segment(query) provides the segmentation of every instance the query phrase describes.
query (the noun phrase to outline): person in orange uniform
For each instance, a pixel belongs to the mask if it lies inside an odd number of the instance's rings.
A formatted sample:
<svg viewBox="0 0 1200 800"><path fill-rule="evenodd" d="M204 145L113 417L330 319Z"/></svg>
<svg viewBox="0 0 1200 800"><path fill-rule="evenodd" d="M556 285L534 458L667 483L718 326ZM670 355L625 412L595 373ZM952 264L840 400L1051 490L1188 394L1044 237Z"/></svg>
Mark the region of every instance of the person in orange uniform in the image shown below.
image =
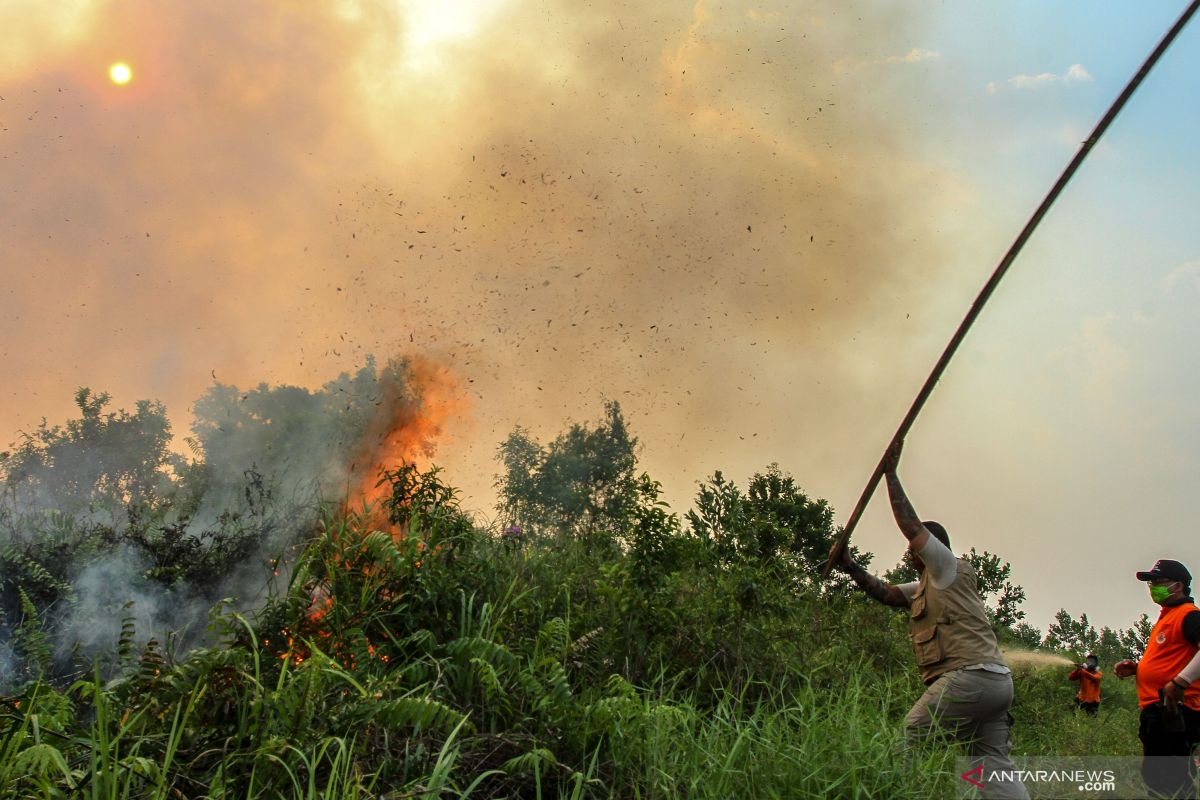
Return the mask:
<svg viewBox="0 0 1200 800"><path fill-rule="evenodd" d="M1080 686L1075 705L1088 713L1093 715L1097 713L1100 702L1100 686L1102 673L1098 668L1098 657L1094 654L1088 654L1083 665L1079 666L1068 675L1069 680L1079 682Z"/></svg>
<svg viewBox="0 0 1200 800"><path fill-rule="evenodd" d="M1141 712L1139 730L1144 755L1142 773L1148 788L1164 797L1196 797L1196 767L1192 754L1200 743L1200 611L1190 594L1191 574L1179 561L1161 559L1150 570L1136 573L1137 580L1148 582L1152 599L1163 608L1152 629L1141 661L1124 660L1113 666L1119 678L1135 676Z"/></svg>

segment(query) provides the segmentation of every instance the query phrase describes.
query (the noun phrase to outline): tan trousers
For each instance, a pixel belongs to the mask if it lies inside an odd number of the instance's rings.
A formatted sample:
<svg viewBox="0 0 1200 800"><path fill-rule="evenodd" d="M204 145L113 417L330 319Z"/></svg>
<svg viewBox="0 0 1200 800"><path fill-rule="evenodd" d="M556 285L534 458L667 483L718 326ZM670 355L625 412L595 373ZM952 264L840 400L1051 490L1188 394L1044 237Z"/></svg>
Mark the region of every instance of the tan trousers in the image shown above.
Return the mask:
<svg viewBox="0 0 1200 800"><path fill-rule="evenodd" d="M932 683L906 716L905 735L910 744L921 742L940 732L969 743L972 770L982 764L986 773L1016 769L1010 757L1011 748L1010 711L1013 697L1012 675L979 670L958 669L945 673ZM984 780L985 786L980 792L984 798L1028 798L1029 794L1021 781Z"/></svg>

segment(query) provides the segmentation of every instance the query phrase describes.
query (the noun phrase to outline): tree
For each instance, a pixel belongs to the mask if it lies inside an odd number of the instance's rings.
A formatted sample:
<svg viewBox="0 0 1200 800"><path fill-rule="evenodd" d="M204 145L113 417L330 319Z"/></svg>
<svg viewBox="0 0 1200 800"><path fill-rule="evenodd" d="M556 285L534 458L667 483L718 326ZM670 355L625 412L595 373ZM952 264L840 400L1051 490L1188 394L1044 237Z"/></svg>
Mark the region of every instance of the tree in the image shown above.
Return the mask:
<svg viewBox="0 0 1200 800"><path fill-rule="evenodd" d="M824 499L810 499L796 484L793 477L780 469L777 464L771 464L765 471L753 475L745 493L718 471L706 482L700 485L694 508L686 514L691 533L709 544L718 560L724 564L749 563L780 575L789 574L803 584L811 584L826 561L835 536L832 510ZM864 566L869 565L872 555L850 547L851 557ZM826 588L836 590L845 585L846 579L839 573Z"/></svg>
<svg viewBox="0 0 1200 800"><path fill-rule="evenodd" d="M905 556L890 570L885 573L883 577L887 582L897 585L907 583L915 582L919 580L920 576L906 552Z"/></svg>
<svg viewBox="0 0 1200 800"><path fill-rule="evenodd" d="M494 485L499 499L498 509L502 524L508 525L521 524L529 525L541 511L537 496L538 471L545 456L545 451L525 428L517 425L498 449L498 456L504 470L502 474L496 476Z"/></svg>
<svg viewBox="0 0 1200 800"><path fill-rule="evenodd" d="M720 563L731 563L739 554L739 539L737 533L743 529L749 512L744 497L736 484L726 479L719 469L707 482L700 484L694 508L685 514L691 533L709 545Z"/></svg>
<svg viewBox="0 0 1200 800"><path fill-rule="evenodd" d="M137 515L158 507L173 490L175 478L186 467L183 459L169 451L171 429L163 404L146 400L138 401L132 414L127 410L105 411L111 397L106 393L95 394L88 388L78 389L74 401L81 415L61 425L49 426L45 420L12 451L0 454L0 478L9 512L54 511L76 514L101 514L112 524L122 523L124 515Z"/></svg>
<svg viewBox="0 0 1200 800"><path fill-rule="evenodd" d="M1043 640L1043 636L1040 630L1033 626L1024 622L1018 623L1009 630L1008 635L1015 644L1030 650L1038 648Z"/></svg>
<svg viewBox="0 0 1200 800"><path fill-rule="evenodd" d="M517 427L500 446L498 452L506 471L494 482L499 494L498 510L506 522L558 530L590 541L600 538L611 539L626 530L638 501L638 483L635 477L637 439L629 434L619 403L608 400L602 421L592 425L575 423L544 448L524 428Z"/></svg>
<svg viewBox="0 0 1200 800"><path fill-rule="evenodd" d="M1140 659L1148 643L1153 624L1147 614L1143 613L1133 626L1119 633L1118 636L1123 653L1127 658Z"/></svg>
<svg viewBox="0 0 1200 800"><path fill-rule="evenodd" d="M1095 652L1101 664L1111 664L1128 657L1121 643L1119 632L1105 625L1100 631Z"/></svg>
<svg viewBox="0 0 1200 800"><path fill-rule="evenodd" d="M381 367L371 357L355 373L343 373L316 391L297 386L260 384L250 390L219 383L210 387L194 404L195 417L189 442L203 463L198 491L204 495L208 506L218 511L239 508L246 502L246 481L251 473L258 475L275 503L290 503L290 512L313 505L313 499L343 499L347 492L375 485L381 470L399 467L402 461L433 452L430 437L438 432L424 413L421 374L409 360L391 360Z"/></svg>
<svg viewBox="0 0 1200 800"><path fill-rule="evenodd" d="M586 539L591 540L601 525L612 531L622 527L635 503L636 487L634 476L636 439L629 436L618 402L605 402L605 418L593 428L576 423L549 445L539 471L539 494L544 504L563 523L572 526Z"/></svg>
<svg viewBox="0 0 1200 800"><path fill-rule="evenodd" d="M1055 616L1054 622L1048 627L1042 646L1047 649L1060 650L1070 652L1079 660L1088 653L1096 652L1100 642L1100 635L1089 621L1085 612L1076 620L1064 609L1060 609Z"/></svg>
<svg viewBox="0 0 1200 800"><path fill-rule="evenodd" d="M661 587L666 581L669 575L678 568L682 545L679 519L660 498L662 485L646 473L642 473L637 481L637 501L632 514L633 524L627 541L633 582L643 591L652 591Z"/></svg>
<svg viewBox="0 0 1200 800"><path fill-rule="evenodd" d="M73 397L80 416L51 427L44 419L34 432L25 434L17 447L0 455L0 607L10 618L30 617L23 606L30 601L40 612L71 596L72 573L102 552L115 550L122 540L122 530L145 526L169 510L181 475L188 467L184 460L168 450L172 431L163 404L146 400L137 402L134 411L107 411L110 395L80 388Z"/></svg>
<svg viewBox="0 0 1200 800"><path fill-rule="evenodd" d="M984 602L990 620L996 629L1010 628L1025 618L1026 614L1019 607L1027 596L1022 586L1012 583L1010 579L1011 567L1010 562L1002 562L999 556L986 551L978 552L973 547L965 557L971 565L976 575L978 590ZM994 605L988 605L988 600L993 594L997 597Z"/></svg>

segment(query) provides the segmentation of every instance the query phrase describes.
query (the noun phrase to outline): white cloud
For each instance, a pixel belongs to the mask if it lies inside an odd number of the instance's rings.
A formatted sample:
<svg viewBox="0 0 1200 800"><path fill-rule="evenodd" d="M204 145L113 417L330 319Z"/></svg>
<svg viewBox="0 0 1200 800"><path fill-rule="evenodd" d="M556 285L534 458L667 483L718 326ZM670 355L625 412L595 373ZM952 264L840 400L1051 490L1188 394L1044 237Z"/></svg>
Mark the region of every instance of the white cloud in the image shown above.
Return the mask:
<svg viewBox="0 0 1200 800"><path fill-rule="evenodd" d="M1090 82L1094 79L1089 72L1080 64L1073 64L1068 69L1063 77L1064 82L1070 83L1075 82Z"/></svg>
<svg viewBox="0 0 1200 800"><path fill-rule="evenodd" d="M1164 277L1162 284L1163 288L1166 292L1170 293L1181 287L1190 287L1200 291L1200 259L1186 262L1173 270Z"/></svg>
<svg viewBox="0 0 1200 800"><path fill-rule="evenodd" d="M1020 75L1009 78L1008 83L1015 88L1020 89L1036 89L1048 84L1054 83L1060 80L1060 76L1052 73L1042 73L1035 75Z"/></svg>
<svg viewBox="0 0 1200 800"><path fill-rule="evenodd" d="M1065 368L1074 370L1093 390L1093 395L1097 397L1106 396L1121 376L1129 372L1135 362L1128 342L1130 321L1128 315L1114 311L1098 315L1085 317L1072 340L1049 354L1050 361L1061 363Z"/></svg>
<svg viewBox="0 0 1200 800"><path fill-rule="evenodd" d="M1073 64L1061 74L1046 72L1035 74L1023 74L1010 77L1003 84L992 81L987 84L987 91L991 94L995 94L1006 86L1018 90L1033 90L1056 84L1071 84L1091 82L1093 78L1084 66L1080 64Z"/></svg>
<svg viewBox="0 0 1200 800"><path fill-rule="evenodd" d="M894 64L895 63L917 63L922 61L940 59L940 52L923 49L918 47L914 47L907 53L901 56L893 56L883 59L875 61L874 63Z"/></svg>
<svg viewBox="0 0 1200 800"><path fill-rule="evenodd" d="M940 52L925 49L918 47L914 47L902 55L894 55L881 58L856 62L844 59L835 62L834 66L837 71L841 72L851 69L860 69L865 67L878 65L911 64L940 59Z"/></svg>

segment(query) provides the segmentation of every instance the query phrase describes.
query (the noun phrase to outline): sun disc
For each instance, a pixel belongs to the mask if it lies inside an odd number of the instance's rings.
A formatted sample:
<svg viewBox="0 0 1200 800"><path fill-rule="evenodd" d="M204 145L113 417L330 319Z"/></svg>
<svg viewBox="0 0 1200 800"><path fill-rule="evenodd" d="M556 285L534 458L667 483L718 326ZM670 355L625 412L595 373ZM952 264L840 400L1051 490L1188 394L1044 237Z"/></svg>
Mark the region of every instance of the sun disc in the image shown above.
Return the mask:
<svg viewBox="0 0 1200 800"><path fill-rule="evenodd" d="M132 70L128 65L122 62L119 62L112 65L109 72L110 78L115 84L122 85L128 84L132 77Z"/></svg>

